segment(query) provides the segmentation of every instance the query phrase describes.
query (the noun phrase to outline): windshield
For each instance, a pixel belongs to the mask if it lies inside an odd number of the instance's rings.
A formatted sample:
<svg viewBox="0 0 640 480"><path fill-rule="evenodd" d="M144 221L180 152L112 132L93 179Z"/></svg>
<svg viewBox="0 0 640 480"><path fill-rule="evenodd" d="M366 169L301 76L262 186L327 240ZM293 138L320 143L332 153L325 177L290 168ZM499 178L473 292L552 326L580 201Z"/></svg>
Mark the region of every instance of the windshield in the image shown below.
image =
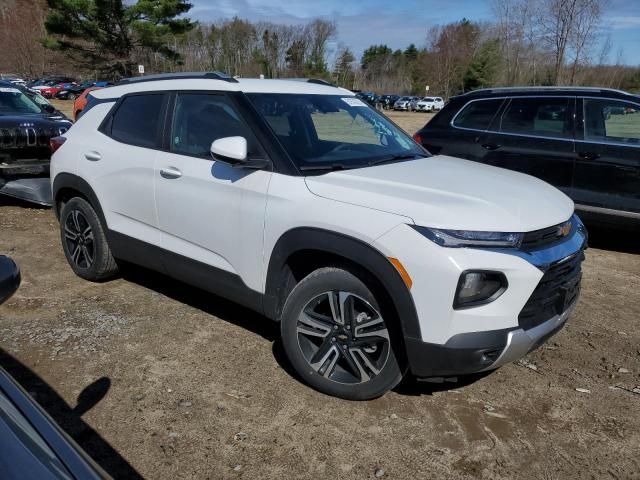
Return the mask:
<svg viewBox="0 0 640 480"><path fill-rule="evenodd" d="M283 146L302 170L335 166L341 168L356 168L378 163L427 156L426 151L416 144L410 137L375 110L359 99L351 96L300 94L247 94L251 101L269 125Z"/></svg>
<svg viewBox="0 0 640 480"><path fill-rule="evenodd" d="M0 87L0 114L34 114L43 112L37 104L16 88L4 87Z"/></svg>

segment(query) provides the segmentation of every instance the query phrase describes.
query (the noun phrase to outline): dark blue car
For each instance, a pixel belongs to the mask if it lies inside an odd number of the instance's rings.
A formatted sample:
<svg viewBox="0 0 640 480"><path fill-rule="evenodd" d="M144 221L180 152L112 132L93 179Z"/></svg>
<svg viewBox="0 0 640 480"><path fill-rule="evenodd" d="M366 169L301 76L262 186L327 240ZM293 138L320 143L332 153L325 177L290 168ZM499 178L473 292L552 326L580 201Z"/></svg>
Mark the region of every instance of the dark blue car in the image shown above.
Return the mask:
<svg viewBox="0 0 640 480"><path fill-rule="evenodd" d="M5 480L90 479L101 479L110 478L51 418L4 369L0 367L0 478ZM18 267L10 258L0 255L0 304L10 297L17 289L20 283L20 273Z"/></svg>

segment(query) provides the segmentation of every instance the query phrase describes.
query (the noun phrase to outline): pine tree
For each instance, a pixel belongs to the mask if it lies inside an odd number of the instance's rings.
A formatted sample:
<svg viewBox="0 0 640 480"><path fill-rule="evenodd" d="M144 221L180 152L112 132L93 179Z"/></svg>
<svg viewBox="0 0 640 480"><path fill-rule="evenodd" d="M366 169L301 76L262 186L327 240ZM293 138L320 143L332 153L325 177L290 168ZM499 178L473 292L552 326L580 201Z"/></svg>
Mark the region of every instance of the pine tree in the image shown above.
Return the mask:
<svg viewBox="0 0 640 480"><path fill-rule="evenodd" d="M135 49L144 49L157 53L170 60L179 61L179 55L168 45L174 36L190 31L196 24L187 18L177 18L189 11L192 5L185 0L139 0L134 3L126 4L121 0L47 0L51 10L44 24L49 35L44 42L47 47L65 52L77 65L100 71L104 75L115 77L132 76L135 63L133 56Z"/></svg>

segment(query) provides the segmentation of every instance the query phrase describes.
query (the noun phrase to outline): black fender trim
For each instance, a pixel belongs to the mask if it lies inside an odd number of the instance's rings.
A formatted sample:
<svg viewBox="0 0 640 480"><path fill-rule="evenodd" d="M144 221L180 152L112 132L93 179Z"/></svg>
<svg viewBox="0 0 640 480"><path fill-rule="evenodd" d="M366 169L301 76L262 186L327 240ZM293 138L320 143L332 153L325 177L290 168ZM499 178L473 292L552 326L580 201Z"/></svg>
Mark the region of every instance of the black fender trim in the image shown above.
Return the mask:
<svg viewBox="0 0 640 480"><path fill-rule="evenodd" d="M288 258L294 253L307 250L319 251L342 257L358 265L376 278L388 294L399 319L403 337L421 338L420 328L416 311L412 296L396 269L383 254L371 246L358 239L339 233L311 227L302 227L290 230L283 234L277 242L272 252L268 267L264 303L265 314L271 318L278 320L282 306L280 303L280 291L283 287L282 282Z"/></svg>
<svg viewBox="0 0 640 480"><path fill-rule="evenodd" d="M69 188L79 192L88 200L98 215L105 229L107 229L108 226L98 198L91 186L83 179L79 176L67 173L60 173L55 177L52 190L53 198L53 208L57 219L59 219L60 214L59 207L59 203L57 202L59 191L65 188Z"/></svg>

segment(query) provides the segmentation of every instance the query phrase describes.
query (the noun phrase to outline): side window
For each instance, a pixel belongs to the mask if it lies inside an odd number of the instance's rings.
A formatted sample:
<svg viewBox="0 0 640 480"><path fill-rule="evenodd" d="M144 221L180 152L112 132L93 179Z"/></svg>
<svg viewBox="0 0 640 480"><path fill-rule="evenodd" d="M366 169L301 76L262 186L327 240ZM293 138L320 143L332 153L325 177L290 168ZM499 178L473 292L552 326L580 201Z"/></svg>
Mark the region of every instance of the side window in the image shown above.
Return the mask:
<svg viewBox="0 0 640 480"><path fill-rule="evenodd" d="M245 137L248 143L249 156L259 156L264 155L250 129L244 122L227 96L215 94L184 93L177 95L172 123L170 150L176 153L197 156L210 159L210 148L213 141L224 137L237 136Z"/></svg>
<svg viewBox="0 0 640 480"><path fill-rule="evenodd" d="M125 97L113 116L111 123L111 129L110 136L114 139L121 142L138 146L152 148L157 146L158 140L158 128L162 122L161 114L164 96L163 94L142 94Z"/></svg>
<svg viewBox="0 0 640 480"><path fill-rule="evenodd" d="M452 122L455 127L479 130L487 130L503 102L503 99L489 99L483 100L473 101L467 104L457 115Z"/></svg>
<svg viewBox="0 0 640 480"><path fill-rule="evenodd" d="M640 105L622 101L603 99L584 99L584 114L585 140L608 141L636 145L640 145Z"/></svg>
<svg viewBox="0 0 640 480"><path fill-rule="evenodd" d="M513 98L502 116L500 128L500 132L561 138L573 138L570 119L572 115L568 98L542 98Z"/></svg>

